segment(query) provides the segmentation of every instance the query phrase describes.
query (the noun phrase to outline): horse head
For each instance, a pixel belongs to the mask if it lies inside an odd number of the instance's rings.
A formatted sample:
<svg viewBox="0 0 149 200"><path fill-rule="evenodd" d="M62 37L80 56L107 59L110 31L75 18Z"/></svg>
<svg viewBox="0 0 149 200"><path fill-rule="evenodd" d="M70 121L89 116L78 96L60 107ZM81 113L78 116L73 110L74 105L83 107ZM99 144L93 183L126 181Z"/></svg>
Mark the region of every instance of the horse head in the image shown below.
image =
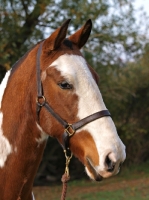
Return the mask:
<svg viewBox="0 0 149 200"><path fill-rule="evenodd" d="M40 73L42 89L41 89L44 96L43 105L46 101L54 111L64 122L68 122L69 124L73 124L97 112L103 111L107 110L102 98L98 85L98 76L94 70L90 66L85 59L80 51L87 41L91 31L92 25L91 20L88 20L83 27L69 37L67 39L66 37L69 21L68 19L62 26L54 31L49 38L48 38L42 43L42 47L37 46L41 49L37 56L40 63L40 67L41 73ZM69 139L69 148L73 153L83 164L89 177L94 180L99 180L116 174L119 172L120 166L124 161L126 156L125 151L125 147L118 135L114 124L111 117L108 115L101 118L97 118L90 122L85 124L75 131ZM64 128L60 122L47 111L47 109L42 108L38 117L37 126L41 133L40 137L36 138L36 141L40 143L45 136L48 135L57 138L60 144L64 145L63 136ZM34 96L34 103L36 99L36 96ZM71 125L69 128L73 129Z"/></svg>

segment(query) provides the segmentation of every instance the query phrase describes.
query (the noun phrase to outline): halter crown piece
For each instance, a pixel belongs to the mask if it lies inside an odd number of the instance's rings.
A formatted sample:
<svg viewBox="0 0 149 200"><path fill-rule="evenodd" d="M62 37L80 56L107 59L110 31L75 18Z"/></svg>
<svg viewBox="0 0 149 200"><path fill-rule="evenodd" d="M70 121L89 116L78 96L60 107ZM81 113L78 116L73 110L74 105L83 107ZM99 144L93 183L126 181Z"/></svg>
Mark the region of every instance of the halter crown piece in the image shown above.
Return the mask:
<svg viewBox="0 0 149 200"><path fill-rule="evenodd" d="M44 91L42 85L41 79L40 64L40 58L44 41L42 41L39 46L38 53L37 51L36 66L37 84L37 98L36 102L37 106L36 113L37 111L37 118L39 122L39 117L40 111L42 107L45 107L50 114L64 127L64 132L62 136L62 143L61 145L64 151L66 159L66 165L65 172L62 178L63 186L63 190L61 198L61 200L63 200L65 199L67 186L66 184L69 179L69 164L72 157L72 153L70 152L69 145L69 139L74 135L76 131L85 125L97 119L107 116L111 116L110 112L107 110L103 110L95 113L85 118L84 118L77 122L73 124L70 124L61 118L52 108L46 101L46 99L44 95Z"/></svg>

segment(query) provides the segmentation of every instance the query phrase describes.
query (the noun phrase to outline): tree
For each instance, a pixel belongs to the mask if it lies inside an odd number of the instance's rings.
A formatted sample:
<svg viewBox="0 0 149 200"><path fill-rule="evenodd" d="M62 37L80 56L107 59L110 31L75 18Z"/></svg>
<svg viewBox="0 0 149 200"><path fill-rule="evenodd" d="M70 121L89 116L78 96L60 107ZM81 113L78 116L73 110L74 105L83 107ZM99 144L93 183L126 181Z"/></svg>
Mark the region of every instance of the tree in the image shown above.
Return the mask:
<svg viewBox="0 0 149 200"><path fill-rule="evenodd" d="M6 68L10 68L18 59L21 56L25 53L30 46L29 44L33 45L32 44L38 42L36 41L43 38L43 36L42 31L35 27L39 25L40 16L42 16L43 15L45 11L49 1L43 0L44 1L39 0L35 1L27 0L29 1L20 0L22 1L14 0L10 1L2 0L1 5L1 17L0 21L1 23L0 48L0 55L1 64L5 66Z"/></svg>
<svg viewBox="0 0 149 200"><path fill-rule="evenodd" d="M1 31L0 40L0 64L4 66L8 69L34 44L46 37L66 19L71 17L72 21L69 32L72 32L78 28L84 22L89 18L91 18L93 22L93 30L89 41L84 51L85 56L90 59L96 68L99 64L103 64L119 62L126 55L132 58L133 54L138 55L138 49L142 49L142 39L145 41L145 32L142 38L138 38L138 33L140 28L136 23L134 15L133 1L123 0L103 1L105 0L95 1L84 0L78 1L74 1L56 0L58 1L48 0L1 0L0 31Z"/></svg>

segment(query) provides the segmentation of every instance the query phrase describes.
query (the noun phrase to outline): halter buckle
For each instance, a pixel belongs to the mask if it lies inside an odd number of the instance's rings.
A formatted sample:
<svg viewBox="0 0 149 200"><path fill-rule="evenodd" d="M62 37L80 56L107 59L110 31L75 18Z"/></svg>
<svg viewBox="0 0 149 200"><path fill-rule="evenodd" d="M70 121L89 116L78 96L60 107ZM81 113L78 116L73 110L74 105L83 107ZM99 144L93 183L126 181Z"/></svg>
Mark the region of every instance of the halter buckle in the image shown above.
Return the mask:
<svg viewBox="0 0 149 200"><path fill-rule="evenodd" d="M72 126L72 124L69 124L69 122L67 128L65 128L65 130L68 134L70 138L75 132L75 131Z"/></svg>

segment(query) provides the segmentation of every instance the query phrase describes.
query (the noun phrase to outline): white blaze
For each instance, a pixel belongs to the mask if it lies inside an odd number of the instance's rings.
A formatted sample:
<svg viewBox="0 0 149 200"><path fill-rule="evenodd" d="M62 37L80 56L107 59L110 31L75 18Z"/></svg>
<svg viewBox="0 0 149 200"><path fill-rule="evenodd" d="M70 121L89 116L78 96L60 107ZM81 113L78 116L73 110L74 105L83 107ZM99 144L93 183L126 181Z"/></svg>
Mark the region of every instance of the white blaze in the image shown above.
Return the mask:
<svg viewBox="0 0 149 200"><path fill-rule="evenodd" d="M72 84L79 99L78 104L78 116L80 120L94 113L102 110L106 110L106 107L103 101L101 94L97 85L95 82L84 58L80 56L74 55L70 55L66 54L61 56L50 65L55 67L56 69L60 71L62 76L70 83ZM105 168L105 159L108 154L111 153L112 159L118 161L120 164L125 158L125 147L120 139L118 135L114 124L111 117L103 117L92 122L84 126L81 130L87 130L92 136L95 142L98 152L100 159L100 165L95 168L102 173L100 174L103 175L102 172Z"/></svg>
<svg viewBox="0 0 149 200"><path fill-rule="evenodd" d="M1 111L1 106L4 92L7 85L7 82L10 75L10 71L8 71L5 76L5 77L2 82L0 86L0 168L1 168L5 165L5 161L7 160L8 155L12 152L12 148L8 140L3 134L2 123L3 125L3 113Z"/></svg>

